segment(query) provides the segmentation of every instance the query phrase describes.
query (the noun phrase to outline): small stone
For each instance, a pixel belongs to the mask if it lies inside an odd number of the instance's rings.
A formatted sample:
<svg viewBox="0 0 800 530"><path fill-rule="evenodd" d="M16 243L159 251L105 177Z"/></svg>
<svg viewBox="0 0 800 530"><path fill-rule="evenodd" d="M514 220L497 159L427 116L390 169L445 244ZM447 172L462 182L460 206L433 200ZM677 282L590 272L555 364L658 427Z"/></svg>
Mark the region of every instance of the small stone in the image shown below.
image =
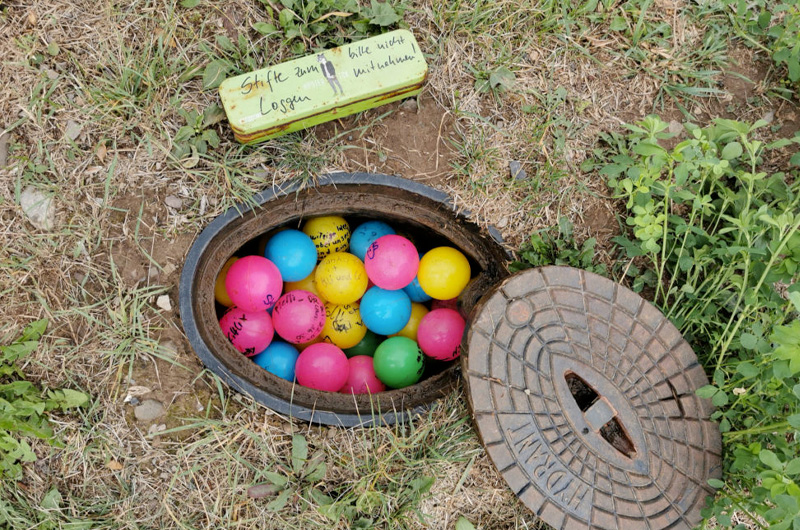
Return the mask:
<svg viewBox="0 0 800 530"><path fill-rule="evenodd" d="M378 156L379 162L383 163L384 162L388 159L388 157L385 152L380 152Z"/></svg>
<svg viewBox="0 0 800 530"><path fill-rule="evenodd" d="M133 385L128 388L128 395L131 396L141 397L148 394L152 391L149 387Z"/></svg>
<svg viewBox="0 0 800 530"><path fill-rule="evenodd" d="M353 136L352 135L348 135L348 138L347 136L348 141L352 141L353 140Z"/></svg>
<svg viewBox="0 0 800 530"><path fill-rule="evenodd" d="M55 224L55 205L52 197L47 196L33 187L28 185L23 191L20 197L20 204L23 211L33 225L37 228L48 231L53 229Z"/></svg>
<svg viewBox="0 0 800 530"><path fill-rule="evenodd" d="M183 207L183 202L181 198L171 195L166 197L165 202L168 207L175 209L179 209Z"/></svg>
<svg viewBox="0 0 800 530"><path fill-rule="evenodd" d="M138 406L140 403L139 399L135 397L131 397L128 401L128 403L132 406Z"/></svg>
<svg viewBox="0 0 800 530"><path fill-rule="evenodd" d="M761 119L768 123L772 123L774 119L775 115L775 112L771 110L772 111L767 112ZM1 164L0 164L1 167L3 165Z"/></svg>
<svg viewBox="0 0 800 530"><path fill-rule="evenodd" d="M408 98L404 102L400 104L399 109L403 111L412 112L417 111L418 107L417 101L413 98Z"/></svg>
<svg viewBox="0 0 800 530"><path fill-rule="evenodd" d="M159 344L159 348L162 354L167 357L171 359L177 358L179 351L178 346L175 342L171 340L167 340Z"/></svg>
<svg viewBox="0 0 800 530"><path fill-rule="evenodd" d="M151 435L156 434L162 432L167 429L165 424L152 424L148 429L148 435Z"/></svg>
<svg viewBox="0 0 800 530"><path fill-rule="evenodd" d="M49 80L54 80L58 78L59 74L54 70L46 67L43 70Z"/></svg>
<svg viewBox="0 0 800 530"><path fill-rule="evenodd" d="M502 217L498 222L496 226L500 229L505 228L508 224L509 220L508 217Z"/></svg>
<svg viewBox="0 0 800 530"><path fill-rule="evenodd" d="M509 164L510 173L513 179L518 180L526 180L527 176L526 172L522 168L520 161L512 160Z"/></svg>
<svg viewBox="0 0 800 530"><path fill-rule="evenodd" d="M677 134L683 131L683 125L679 122L675 120L673 120L669 122L668 128L668 132L672 134Z"/></svg>
<svg viewBox="0 0 800 530"><path fill-rule="evenodd" d="M10 141L11 135L7 133L2 133L4 134L0 134L0 169L6 167Z"/></svg>
<svg viewBox="0 0 800 530"><path fill-rule="evenodd" d="M65 132L65 136L69 139L73 141L77 139L80 135L83 127L73 120L69 120L66 125Z"/></svg>
<svg viewBox="0 0 800 530"><path fill-rule="evenodd" d="M171 311L172 308L170 300L168 295L160 295L156 301L156 305L161 309L165 311Z"/></svg>
<svg viewBox="0 0 800 530"><path fill-rule="evenodd" d="M165 411L163 404L157 400L149 399L144 401L134 409L134 414L137 420L142 421L151 421L164 415Z"/></svg>
<svg viewBox="0 0 800 530"><path fill-rule="evenodd" d="M163 268L163 274L166 276L172 275L171 274L176 271L176 266L172 263L167 263Z"/></svg>

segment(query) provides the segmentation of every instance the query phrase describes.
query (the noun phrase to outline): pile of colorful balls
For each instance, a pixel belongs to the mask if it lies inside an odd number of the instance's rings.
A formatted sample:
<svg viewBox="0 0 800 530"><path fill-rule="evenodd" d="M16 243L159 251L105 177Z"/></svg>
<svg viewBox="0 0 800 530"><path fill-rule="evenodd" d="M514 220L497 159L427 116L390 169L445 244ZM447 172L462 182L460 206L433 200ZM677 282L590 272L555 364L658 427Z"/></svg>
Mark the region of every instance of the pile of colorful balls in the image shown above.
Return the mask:
<svg viewBox="0 0 800 530"><path fill-rule="evenodd" d="M421 254L409 238L397 234L390 225L377 219L364 222L351 232L349 222L339 215L308 219L300 230L282 229L267 239L262 255L233 256L225 263L215 285L215 301L228 308L220 319L220 327L234 347L270 373L299 385L323 391L364 394L417 384L425 372L426 363L442 363L458 358L465 320L456 307L456 300L471 278L470 264L462 252L449 246L439 246Z"/></svg>

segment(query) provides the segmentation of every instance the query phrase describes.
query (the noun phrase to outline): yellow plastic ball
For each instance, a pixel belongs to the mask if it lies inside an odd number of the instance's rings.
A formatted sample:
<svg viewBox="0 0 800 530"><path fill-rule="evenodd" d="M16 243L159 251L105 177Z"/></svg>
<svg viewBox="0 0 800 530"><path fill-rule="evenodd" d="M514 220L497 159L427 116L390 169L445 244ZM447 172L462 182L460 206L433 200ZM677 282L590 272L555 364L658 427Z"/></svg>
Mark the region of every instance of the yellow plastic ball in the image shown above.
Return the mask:
<svg viewBox="0 0 800 530"><path fill-rule="evenodd" d="M230 307L234 305L229 296L225 287L225 279L230 268L239 258L235 256L233 256L226 261L216 279L214 291L215 298L217 302L226 307Z"/></svg>
<svg viewBox="0 0 800 530"><path fill-rule="evenodd" d="M304 279L292 282L286 282L284 286L284 293L295 290L302 290L310 292L316 295L324 302L324 299L317 288L315 278L316 266L315 269Z"/></svg>
<svg viewBox="0 0 800 530"><path fill-rule="evenodd" d="M346 251L349 247L349 243L351 234L349 226L346 220L339 216L325 216L309 219L303 227L303 232L311 238L317 249L317 258L320 260L333 253Z"/></svg>
<svg viewBox="0 0 800 530"><path fill-rule="evenodd" d="M425 293L437 300L447 300L458 297L470 280L471 272L469 262L463 253L451 247L437 247L426 253L420 261L418 272L418 279L421 287Z"/></svg>
<svg viewBox="0 0 800 530"><path fill-rule="evenodd" d="M366 335L367 329L361 318L358 303L339 305L325 302L326 318L325 324L322 330L321 335L326 342L329 342L343 349L351 348L357 345Z"/></svg>
<svg viewBox="0 0 800 530"><path fill-rule="evenodd" d="M417 334L419 325L422 319L429 311L422 303L412 303L411 315L408 322L402 330L392 336L403 336L415 341L417 341Z"/></svg>
<svg viewBox="0 0 800 530"><path fill-rule="evenodd" d="M341 305L353 303L361 298L367 290L368 280L364 264L359 258L352 254L342 252L338 252L325 257L316 268L315 281L317 288L324 299L332 303Z"/></svg>

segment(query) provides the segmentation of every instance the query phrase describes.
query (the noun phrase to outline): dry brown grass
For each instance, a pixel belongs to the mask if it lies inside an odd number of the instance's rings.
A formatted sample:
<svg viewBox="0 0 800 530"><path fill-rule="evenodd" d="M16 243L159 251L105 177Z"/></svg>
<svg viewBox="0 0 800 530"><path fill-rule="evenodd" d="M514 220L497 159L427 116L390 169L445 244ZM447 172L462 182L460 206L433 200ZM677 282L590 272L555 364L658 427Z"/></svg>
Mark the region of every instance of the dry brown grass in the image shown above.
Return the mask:
<svg viewBox="0 0 800 530"><path fill-rule="evenodd" d="M9 1L0 20L0 131L12 129L8 168L0 168L0 333L7 341L33 319L49 318L47 338L23 371L46 386L73 386L91 393L95 404L81 415L55 418L65 449L36 445L39 462L28 466L18 484L3 484L3 499L34 511L45 493L56 486L66 500L53 527L64 527L70 521L91 520L103 528L302 528L332 526L301 496L276 515L245 496L245 489L287 458L292 433L302 432L330 465L324 486L357 493L365 461L407 478L399 467L398 449L415 431L357 431L320 428L293 423L220 386L200 365L183 336L177 314L156 309L154 296L166 291L177 306L177 280L183 257L196 233L227 206L270 184L330 169L381 171L380 149L388 149L399 173L443 189L484 223L497 225L511 245L519 245L533 229L554 225L560 214L575 220L578 237L608 238L615 232L614 207L602 182L579 169L597 143L598 135L651 112L660 82L617 54L626 44L602 29L566 36L538 30L544 15L526 2L503 0L492 4L497 14L492 24L470 26L457 21L474 14L468 4L449 8L437 2L418 2L405 18L432 59L425 95L438 109L430 143L437 146L430 172L411 165L404 137L388 137L376 109L340 126L360 128L354 140L311 132L252 148L240 148L223 125L221 148L189 169L169 159L170 138L182 124L175 108L202 110L218 98L214 91L202 91L199 78L184 75L202 69L208 58L199 45L223 34L233 39L243 31L257 48L266 44L247 29L265 13L258 2L228 0L185 10L170 2ZM427 528L450 529L461 514L482 528L539 528L541 524L512 497L467 425L455 427L459 447L447 447L454 425L469 414L459 392L434 407L426 440L449 457L420 456L425 472L437 478L431 493L418 504ZM145 386L169 407L165 433L152 436L123 401L131 385ZM19 191L29 185L56 197L57 228L44 232L29 225L18 204ZM515 89L499 97L477 92L468 65L495 66L500 57L516 73ZM663 15L678 27L671 49L653 51L652 69L665 69L673 54L696 45L702 31L664 1ZM275 39L256 55L262 63L289 57ZM510 160L520 160L530 179L515 183L507 171ZM718 112L712 100L696 102L700 116ZM74 142L64 136L71 121L82 129ZM165 206L167 195L182 199L182 208ZM565 99L547 102L558 87L565 91ZM751 116L765 108L745 99ZM358 155L344 147L361 140L363 136ZM390 118L403 122L416 116L397 113ZM163 349L169 340L177 345L175 353ZM143 77L131 73L157 65ZM381 487L392 481L389 474L378 481ZM57 43L58 53L48 54L50 43Z"/></svg>

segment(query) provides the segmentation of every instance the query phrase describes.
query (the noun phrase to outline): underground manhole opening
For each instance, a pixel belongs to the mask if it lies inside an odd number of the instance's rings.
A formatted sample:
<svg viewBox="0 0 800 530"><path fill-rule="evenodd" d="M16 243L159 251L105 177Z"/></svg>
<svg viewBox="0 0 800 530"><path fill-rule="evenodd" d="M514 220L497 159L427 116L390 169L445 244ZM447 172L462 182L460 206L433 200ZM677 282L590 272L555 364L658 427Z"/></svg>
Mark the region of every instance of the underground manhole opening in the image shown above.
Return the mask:
<svg viewBox="0 0 800 530"><path fill-rule="evenodd" d="M387 176L359 174L340 174L320 179L318 186L300 190L292 188L265 192L258 197L259 207L241 214L229 211L209 225L195 243L187 260L181 282L182 317L193 347L206 366L234 387L249 394L266 406L298 418L320 423L340 425L362 425L376 422L393 423L410 411L419 410L449 392L455 384L459 367L458 359L447 362L426 358L424 372L419 382L408 387L361 395L319 391L286 381L268 372L234 349L220 329L219 320L227 309L214 300L214 283L222 267L231 256L264 255L264 246L271 237L287 228L300 230L307 220L323 216L342 216L353 230L365 221L379 220L389 224L396 232L412 241L421 253L440 246L454 247L462 252L470 264L471 280L459 297L457 307L465 319L481 295L505 276L506 252L499 242L468 219L464 213L455 210L445 195L423 185Z"/></svg>

